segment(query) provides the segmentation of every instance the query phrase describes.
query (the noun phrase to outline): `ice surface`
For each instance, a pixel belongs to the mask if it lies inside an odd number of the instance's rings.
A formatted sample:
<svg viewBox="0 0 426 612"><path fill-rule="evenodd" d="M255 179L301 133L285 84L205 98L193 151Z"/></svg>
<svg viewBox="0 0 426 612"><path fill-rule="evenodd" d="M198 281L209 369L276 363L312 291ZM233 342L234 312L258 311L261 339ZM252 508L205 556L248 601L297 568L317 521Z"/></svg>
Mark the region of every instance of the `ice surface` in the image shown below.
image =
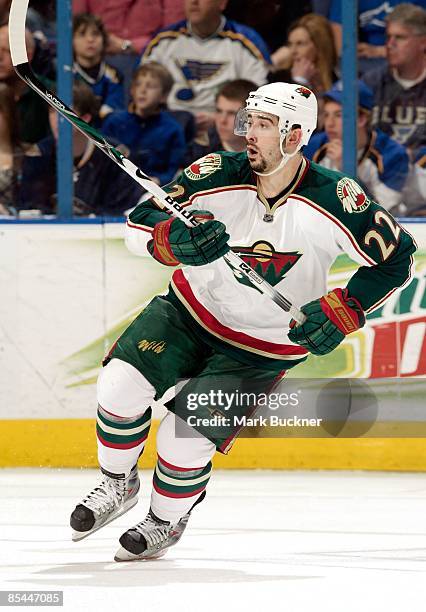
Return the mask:
<svg viewBox="0 0 426 612"><path fill-rule="evenodd" d="M149 505L151 472L142 472L142 492L140 503L123 517L79 543L72 543L68 522L70 512L83 495L93 487L98 477L95 470L0 469L0 526L1 534L0 567L0 589L5 590L64 590L64 610L201 612L226 609L251 612L275 610L297 612L414 612L426 610L426 475L385 473L245 471L215 471L209 484L207 498L196 510L180 543L162 559L150 562L113 563L113 558L121 533L144 517Z"/></svg>

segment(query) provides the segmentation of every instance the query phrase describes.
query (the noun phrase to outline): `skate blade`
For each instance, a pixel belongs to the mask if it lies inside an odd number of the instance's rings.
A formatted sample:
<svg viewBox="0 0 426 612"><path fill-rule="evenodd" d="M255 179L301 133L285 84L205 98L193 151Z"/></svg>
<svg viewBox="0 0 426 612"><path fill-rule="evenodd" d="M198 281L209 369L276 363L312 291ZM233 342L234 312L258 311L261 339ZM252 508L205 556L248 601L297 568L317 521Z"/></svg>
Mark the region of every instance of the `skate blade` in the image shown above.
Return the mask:
<svg viewBox="0 0 426 612"><path fill-rule="evenodd" d="M130 552L124 548L120 547L115 556L113 560L117 562L140 561L145 561L154 560L158 559L162 557L166 554L168 549L164 549L156 553L152 553L148 556L145 556L144 553L137 555Z"/></svg>
<svg viewBox="0 0 426 612"><path fill-rule="evenodd" d="M91 530L86 532L72 531L72 541L77 542L85 538L99 530L107 525L127 512L135 506L138 501L138 497L136 496L124 504L121 510L115 514L111 515L109 519L106 522L99 525Z"/></svg>

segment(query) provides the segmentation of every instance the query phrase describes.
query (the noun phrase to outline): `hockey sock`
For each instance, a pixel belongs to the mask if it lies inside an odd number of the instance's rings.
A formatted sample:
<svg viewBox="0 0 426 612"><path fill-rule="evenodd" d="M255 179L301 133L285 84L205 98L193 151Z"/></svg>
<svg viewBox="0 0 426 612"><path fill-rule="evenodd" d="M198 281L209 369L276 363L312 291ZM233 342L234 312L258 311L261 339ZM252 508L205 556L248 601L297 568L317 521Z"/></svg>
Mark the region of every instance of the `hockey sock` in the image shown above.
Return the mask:
<svg viewBox="0 0 426 612"><path fill-rule="evenodd" d="M197 468L184 468L172 465L158 456L158 460L156 466L153 478L153 489L151 497L151 509L158 518L175 523L193 507L199 498L203 495L211 475L212 467L211 460L205 467Z"/></svg>
<svg viewBox="0 0 426 612"><path fill-rule="evenodd" d="M112 473L124 473L128 475L131 469L137 462L144 449L148 435L151 422L151 408L146 409L145 414L130 418L116 416L108 412L99 406L97 414L97 424L98 456L99 464L106 470Z"/></svg>

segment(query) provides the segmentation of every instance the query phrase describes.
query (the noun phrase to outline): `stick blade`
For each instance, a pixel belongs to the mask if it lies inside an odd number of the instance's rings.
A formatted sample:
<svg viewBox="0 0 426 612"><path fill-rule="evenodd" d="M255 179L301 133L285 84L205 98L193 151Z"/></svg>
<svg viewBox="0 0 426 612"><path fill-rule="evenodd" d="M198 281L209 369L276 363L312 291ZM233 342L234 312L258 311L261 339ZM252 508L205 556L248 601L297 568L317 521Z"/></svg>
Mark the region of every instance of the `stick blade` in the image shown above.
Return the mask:
<svg viewBox="0 0 426 612"><path fill-rule="evenodd" d="M9 17L9 40L12 62L14 67L20 64L28 63L28 59L26 47L25 31L26 17L29 0L13 0L11 5Z"/></svg>

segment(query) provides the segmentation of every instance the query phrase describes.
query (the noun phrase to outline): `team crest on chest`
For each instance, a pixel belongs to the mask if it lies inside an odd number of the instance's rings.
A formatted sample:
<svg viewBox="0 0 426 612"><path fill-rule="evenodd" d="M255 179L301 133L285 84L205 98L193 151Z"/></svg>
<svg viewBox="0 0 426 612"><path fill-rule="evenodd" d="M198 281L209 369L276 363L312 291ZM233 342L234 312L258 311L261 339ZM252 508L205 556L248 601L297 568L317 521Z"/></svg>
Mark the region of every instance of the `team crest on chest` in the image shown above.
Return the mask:
<svg viewBox="0 0 426 612"><path fill-rule="evenodd" d="M302 255L296 251L290 252L276 252L273 246L268 241L258 241L250 247L232 247L232 250L254 269L257 273L273 286L277 284L283 279L285 275L297 262ZM233 270L236 277L241 283L253 288L253 286L243 274L237 270Z"/></svg>
<svg viewBox="0 0 426 612"><path fill-rule="evenodd" d="M194 162L188 167L184 171L185 175L192 180L200 180L205 178L217 171L221 169L222 165L222 160L220 155L216 153L211 153L200 159Z"/></svg>
<svg viewBox="0 0 426 612"><path fill-rule="evenodd" d="M343 205L344 210L349 213L361 213L367 209L371 202L360 186L352 179L346 177L341 179L340 179L337 185L337 194Z"/></svg>

